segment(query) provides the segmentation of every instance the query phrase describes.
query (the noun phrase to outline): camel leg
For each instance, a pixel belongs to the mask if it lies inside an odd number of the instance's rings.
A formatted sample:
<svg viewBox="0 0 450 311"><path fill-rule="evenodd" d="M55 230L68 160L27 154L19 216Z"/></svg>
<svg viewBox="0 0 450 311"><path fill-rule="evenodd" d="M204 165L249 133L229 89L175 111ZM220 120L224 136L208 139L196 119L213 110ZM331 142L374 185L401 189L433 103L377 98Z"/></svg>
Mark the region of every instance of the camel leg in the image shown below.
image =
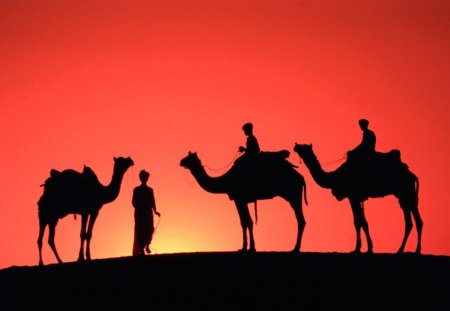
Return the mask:
<svg viewBox="0 0 450 311"><path fill-rule="evenodd" d="M397 250L397 254L400 254L404 252L404 250L407 240L412 229L412 224L411 213L408 211L403 210L404 216L405 227L404 230L404 236L400 247L398 251Z"/></svg>
<svg viewBox="0 0 450 311"><path fill-rule="evenodd" d="M415 221L417 233L417 241L416 254L420 254L421 252L421 243L422 233L423 223L422 219L418 210L417 203L415 204L415 208L412 209L412 213Z"/></svg>
<svg viewBox="0 0 450 311"><path fill-rule="evenodd" d="M373 245L369 231L369 228L367 220L365 216L365 212L362 203L360 203L361 207L361 216L362 214L361 222L361 226L366 236L367 248L367 253L373 253Z"/></svg>
<svg viewBox="0 0 450 311"><path fill-rule="evenodd" d="M420 255L421 251L422 232L423 226L423 222L419 212L418 205L418 192L419 182L417 176L415 179L414 193L409 197L410 199L410 208L412 215L413 215L416 227L417 235L417 244L415 253Z"/></svg>
<svg viewBox="0 0 450 311"><path fill-rule="evenodd" d="M86 239L86 228L89 215L82 215L81 223L80 238L80 246L78 262L84 261L85 257L84 256L84 243Z"/></svg>
<svg viewBox="0 0 450 311"><path fill-rule="evenodd" d="M248 230L250 241L250 246L249 251L255 251L255 245L253 233L253 224L248 207L248 204L244 202L238 201L235 202L237 208L243 233L243 245L241 251L246 251L247 249L248 243L247 232Z"/></svg>
<svg viewBox="0 0 450 311"><path fill-rule="evenodd" d="M59 264L63 263L58 254L54 240L55 236L55 230L57 222L55 222L49 224L49 234L48 243L50 246Z"/></svg>
<svg viewBox="0 0 450 311"><path fill-rule="evenodd" d="M42 243L45 230L47 224L40 220L39 223L39 233L37 242L38 246L39 254L39 266L41 266L43 265L42 252Z"/></svg>
<svg viewBox="0 0 450 311"><path fill-rule="evenodd" d="M300 198L300 202L291 202L291 205L295 213L296 218L297 222L297 236L296 243L292 251L293 252L300 252L302 237L306 223L302 210L302 205L301 200Z"/></svg>
<svg viewBox="0 0 450 311"><path fill-rule="evenodd" d="M97 213L91 214L90 218L89 216L89 222L86 237L86 258L87 260L91 260L90 247L90 242L92 237L92 233L95 222L98 215L98 211Z"/></svg>
<svg viewBox="0 0 450 311"><path fill-rule="evenodd" d="M403 211L404 217L405 228L404 229L404 236L400 247L398 251L396 252L399 254L404 252L404 249L409 236L413 226L411 215L411 209L410 209L408 204L408 200L401 199L400 198L399 203Z"/></svg>
<svg viewBox="0 0 450 311"><path fill-rule="evenodd" d="M355 248L353 252L356 253L361 253L361 227L365 231L368 247L368 252L371 253L373 248L367 221L365 217L363 208L362 203L358 200L350 199L350 202L352 210L354 220L354 224L356 233L356 243Z"/></svg>

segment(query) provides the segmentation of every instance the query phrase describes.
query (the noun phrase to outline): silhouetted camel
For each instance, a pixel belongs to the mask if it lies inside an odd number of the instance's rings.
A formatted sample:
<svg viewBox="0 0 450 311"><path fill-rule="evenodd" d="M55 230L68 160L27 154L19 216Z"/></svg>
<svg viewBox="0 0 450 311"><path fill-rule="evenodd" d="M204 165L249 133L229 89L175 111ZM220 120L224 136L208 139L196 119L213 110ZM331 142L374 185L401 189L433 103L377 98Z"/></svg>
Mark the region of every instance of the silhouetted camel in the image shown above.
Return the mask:
<svg viewBox="0 0 450 311"><path fill-rule="evenodd" d="M49 226L49 231L48 242L58 262L62 263L57 251L54 240L55 236L55 228L59 219L63 218L69 214L78 214L82 216L80 237L81 243L78 261L91 260L90 249L90 242L95 221L102 206L115 200L119 193L123 177L128 168L134 164L132 158L114 157L114 167L111 182L106 186L102 185L95 174L89 167L85 166L82 173L69 169L60 172L56 170L51 170L51 175L45 182L44 187L44 191L38 202L39 232L38 240L39 256L39 265L43 265L41 250L44 232L47 225ZM86 251L84 256L84 243L86 240Z"/></svg>
<svg viewBox="0 0 450 311"><path fill-rule="evenodd" d="M404 215L405 228L403 240L397 253L403 253L408 238L413 226L411 214L414 218L417 232L417 244L416 253L421 254L421 239L423 223L418 208L418 192L419 184L418 179L400 159L400 153L397 149L386 154L378 153L375 159L361 171L361 167L352 168L352 164L348 161L332 172L324 172L314 152L311 144L295 144L294 150L304 162L317 184L323 188L332 189L332 194L340 201L348 197L352 210L356 235L356 244L354 252L360 253L361 244L360 229L364 231L367 239L368 253L373 253L373 246L363 208L363 202L370 198L376 198L394 195L398 200Z"/></svg>
<svg viewBox="0 0 450 311"><path fill-rule="evenodd" d="M253 177L244 175L245 173L235 165L229 170L221 176L215 177L210 177L206 172L201 162L196 153L189 152L187 156L181 160L180 165L190 170L192 174L203 189L211 193L219 193L228 194L229 198L234 201L238 212L243 233L243 245L241 251L256 251L253 233L253 222L250 215L248 207L248 203L266 199L270 199L277 196L281 197L288 201L295 213L298 227L296 243L292 251L300 251L302 236L306 224L302 209L302 201L303 191L305 191L304 200L307 205L306 190L306 185L303 176L294 169L292 164L283 158L265 153L261 153L261 162L258 169ZM248 250L247 230L249 234L250 244Z"/></svg>

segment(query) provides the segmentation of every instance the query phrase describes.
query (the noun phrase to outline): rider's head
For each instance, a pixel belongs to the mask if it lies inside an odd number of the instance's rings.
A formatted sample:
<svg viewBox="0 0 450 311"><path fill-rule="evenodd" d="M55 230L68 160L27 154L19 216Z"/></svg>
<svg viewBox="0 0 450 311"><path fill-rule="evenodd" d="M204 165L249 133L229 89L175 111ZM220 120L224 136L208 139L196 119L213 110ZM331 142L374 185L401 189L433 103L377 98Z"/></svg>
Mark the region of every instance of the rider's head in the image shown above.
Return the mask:
<svg viewBox="0 0 450 311"><path fill-rule="evenodd" d="M248 134L246 133L251 133L253 129L253 124L249 122L247 123L245 123L242 127L242 128L244 132L244 133Z"/></svg>
<svg viewBox="0 0 450 311"><path fill-rule="evenodd" d="M142 182L146 182L149 178L150 174L146 171L144 169L140 171L139 176L139 177Z"/></svg>
<svg viewBox="0 0 450 311"><path fill-rule="evenodd" d="M359 122L359 125L362 130L364 130L368 128L369 122L369 121L365 119L361 119L357 122Z"/></svg>

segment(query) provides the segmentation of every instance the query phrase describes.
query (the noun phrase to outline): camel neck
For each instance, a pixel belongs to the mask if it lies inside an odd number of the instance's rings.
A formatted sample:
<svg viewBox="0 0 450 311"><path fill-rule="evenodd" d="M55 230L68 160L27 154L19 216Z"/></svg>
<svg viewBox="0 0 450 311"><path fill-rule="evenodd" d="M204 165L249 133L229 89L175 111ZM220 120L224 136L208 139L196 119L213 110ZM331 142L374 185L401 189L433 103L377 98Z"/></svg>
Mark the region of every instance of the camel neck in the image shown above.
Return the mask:
<svg viewBox="0 0 450 311"><path fill-rule="evenodd" d="M304 162L309 171L310 171L311 175L315 181L318 185L324 188L331 188L331 175L329 172L325 172L322 167L316 156L312 152L310 155L303 157Z"/></svg>
<svg viewBox="0 0 450 311"><path fill-rule="evenodd" d="M105 187L104 188L104 199L106 203L107 203L111 202L115 200L119 194L122 181L125 171L119 169L115 169L112 176L110 183Z"/></svg>
<svg viewBox="0 0 450 311"><path fill-rule="evenodd" d="M226 185L224 176L213 177L209 176L203 166L201 164L190 169L192 174L201 187L206 191L212 193L226 193Z"/></svg>

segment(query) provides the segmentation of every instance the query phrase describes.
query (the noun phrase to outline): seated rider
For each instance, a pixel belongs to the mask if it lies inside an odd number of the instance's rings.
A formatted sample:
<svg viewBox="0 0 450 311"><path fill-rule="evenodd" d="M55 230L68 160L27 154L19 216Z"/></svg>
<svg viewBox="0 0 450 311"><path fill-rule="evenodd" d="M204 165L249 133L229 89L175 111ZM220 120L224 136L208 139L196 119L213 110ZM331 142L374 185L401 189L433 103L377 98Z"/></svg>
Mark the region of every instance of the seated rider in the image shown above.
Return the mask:
<svg viewBox="0 0 450 311"><path fill-rule="evenodd" d="M244 133L247 137L246 141L246 145L245 147L241 146L238 148L239 152L243 152L243 154L236 160L236 164L237 162L241 163L245 160L245 163L253 162L258 156L260 152L260 149L258 141L254 135L253 132L253 124L251 123L245 123L242 128L244 132Z"/></svg>
<svg viewBox="0 0 450 311"><path fill-rule="evenodd" d="M374 154L375 153L376 137L374 132L368 128L369 121L365 119L359 119L359 125L363 133L362 140L360 144L352 150L348 151L347 154L348 157L354 159L363 159Z"/></svg>

